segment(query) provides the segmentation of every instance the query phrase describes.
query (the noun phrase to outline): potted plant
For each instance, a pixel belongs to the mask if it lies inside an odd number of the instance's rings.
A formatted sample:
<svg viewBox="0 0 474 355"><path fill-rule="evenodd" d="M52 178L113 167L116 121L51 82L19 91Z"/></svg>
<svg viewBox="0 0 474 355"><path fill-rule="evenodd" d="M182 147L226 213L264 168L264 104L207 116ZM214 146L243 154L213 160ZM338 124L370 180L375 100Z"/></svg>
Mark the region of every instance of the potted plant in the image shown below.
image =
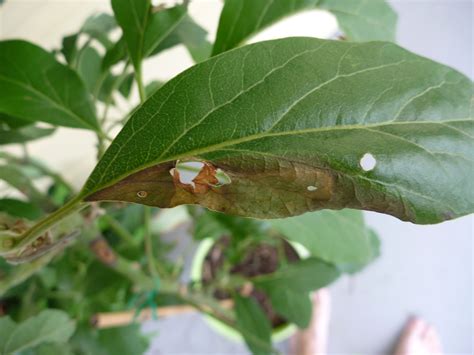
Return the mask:
<svg viewBox="0 0 474 355"><path fill-rule="evenodd" d="M285 1L225 0L214 44L207 42L206 33L188 14L188 1L171 7L152 5L150 0L111 0L113 14L93 15L77 32L64 37L61 47L51 52L24 40L0 41L0 144L22 144L23 154L0 151L0 178L17 193L0 199L0 345L2 353L140 354L146 351L148 342L134 320L198 310L241 336L254 354L272 353L272 332L307 326L311 312L310 292L325 287L344 273L356 273L378 256L378 237L364 223L361 210L377 211L419 224L438 223L473 212L472 160L472 82L457 71L409 52L393 44L396 15L384 1ZM97 137L97 165L80 191L29 152L28 142L52 135L58 126L92 131ZM333 12L344 35L342 39L288 38L242 45L250 37L285 16L314 7ZM165 83L143 81L143 61L182 43L197 64ZM193 238L204 243L198 251L191 282L182 282L183 260L169 257L177 245L164 237L182 220L191 221ZM135 86L141 102L116 122L108 115L122 99L132 100ZM112 133L117 126L122 129L114 138ZM111 33L119 29L118 40Z"/></svg>

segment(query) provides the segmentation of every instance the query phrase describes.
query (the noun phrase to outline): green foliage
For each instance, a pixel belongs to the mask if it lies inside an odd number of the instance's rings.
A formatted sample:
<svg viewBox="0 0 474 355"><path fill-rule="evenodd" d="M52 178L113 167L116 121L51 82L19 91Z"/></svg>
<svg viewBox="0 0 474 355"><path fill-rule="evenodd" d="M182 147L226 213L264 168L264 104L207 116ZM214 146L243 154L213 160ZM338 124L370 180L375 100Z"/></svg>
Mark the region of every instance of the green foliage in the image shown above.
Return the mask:
<svg viewBox="0 0 474 355"><path fill-rule="evenodd" d="M308 292L317 290L328 285L336 280L339 276L339 272L335 266L326 263L316 258L310 258L294 263L285 265L274 273L254 278L253 281L257 287L262 289L270 298L272 305L277 312L301 328L307 327L311 319L312 309L312 304Z"/></svg>
<svg viewBox="0 0 474 355"><path fill-rule="evenodd" d="M262 310L256 302L256 301L250 298L246 298L239 295L234 296L236 318L238 327L244 330L243 336L247 345L253 354L269 354L271 351L271 328L268 320Z"/></svg>
<svg viewBox="0 0 474 355"><path fill-rule="evenodd" d="M52 134L56 130L52 128L40 128L33 126L22 127L18 129L13 129L4 126L0 126L0 145L19 143L25 143L34 140L46 137Z"/></svg>
<svg viewBox="0 0 474 355"><path fill-rule="evenodd" d="M91 331L84 327L80 328L78 332L74 336L70 342L75 353L93 355L101 355L118 354L129 355L144 354L149 345L149 340L141 334L139 324L132 324L127 326L110 328L96 331Z"/></svg>
<svg viewBox="0 0 474 355"><path fill-rule="evenodd" d="M0 41L0 112L33 122L42 121L61 126L91 129L98 132L99 128L93 107L86 90L77 73L56 61L52 54L35 45L25 41L18 40Z"/></svg>
<svg viewBox="0 0 474 355"><path fill-rule="evenodd" d="M75 328L74 320L73 322L64 311L52 310L46 310L34 317L32 317L18 324L13 321L8 317L4 317L0 318L0 354L10 354L33 348L44 343L65 343L73 333Z"/></svg>
<svg viewBox="0 0 474 355"><path fill-rule="evenodd" d="M271 303L276 312L284 317L290 322L295 324L300 328L306 328L310 324L312 313L312 303L309 294L304 292L296 292L283 285L275 286L267 288L267 293L270 297Z"/></svg>
<svg viewBox="0 0 474 355"><path fill-rule="evenodd" d="M354 210L345 210L337 211L325 210L285 219L270 220L271 225L280 232L288 239L299 243L306 247L310 254L327 262L332 263L341 267L345 267L349 264L356 266L362 266L373 260L375 252L373 245L373 238L377 238L367 227L364 222L362 212Z"/></svg>
<svg viewBox="0 0 474 355"><path fill-rule="evenodd" d="M324 262L314 257L306 259L294 263L285 265L272 274L259 276L252 280L257 286L271 293L273 289L277 289L280 287L285 287L295 292L300 292L305 293L319 289L329 284L339 277L340 273L334 266Z"/></svg>
<svg viewBox="0 0 474 355"><path fill-rule="evenodd" d="M31 220L37 219L42 215L42 211L37 205L32 203L19 200L17 199L5 198L0 200L0 211L8 214L15 217L24 218Z"/></svg>
<svg viewBox="0 0 474 355"><path fill-rule="evenodd" d="M245 40L254 35L266 27L287 16L303 11L317 8L330 11L335 15L342 30L350 40L358 41L381 40L393 41L395 37L396 14L384 0L373 0L368 2L349 0L296 0L292 1L282 0L265 1L255 0L226 0L220 17L217 35L212 54L216 55L241 45Z"/></svg>
<svg viewBox="0 0 474 355"><path fill-rule="evenodd" d="M123 31L124 38L130 58L136 70L140 73L142 59L146 57L170 34L183 18L186 13L186 6L177 6L170 9L154 11L149 0L138 0L134 1L122 0L112 0L112 7L118 23Z"/></svg>

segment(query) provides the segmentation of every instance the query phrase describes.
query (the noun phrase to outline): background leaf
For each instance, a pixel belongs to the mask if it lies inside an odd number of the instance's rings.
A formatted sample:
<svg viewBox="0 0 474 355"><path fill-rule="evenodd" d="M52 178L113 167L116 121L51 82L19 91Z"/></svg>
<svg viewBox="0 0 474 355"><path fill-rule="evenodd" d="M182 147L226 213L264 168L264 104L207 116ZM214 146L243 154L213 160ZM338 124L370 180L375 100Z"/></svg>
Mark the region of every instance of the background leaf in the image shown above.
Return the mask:
<svg viewBox="0 0 474 355"><path fill-rule="evenodd" d="M0 41L0 112L34 122L41 121L63 126L99 130L95 115L94 108L83 84L75 72L56 61L53 55L31 43L19 40Z"/></svg>
<svg viewBox="0 0 474 355"><path fill-rule="evenodd" d="M318 8L328 10L335 15L341 28L349 39L355 41L386 40L393 41L395 37L396 19L396 14L384 0L373 0L369 1L359 0L295 0L291 1L285 0L226 0L221 14L215 43L213 48L212 55L216 55L241 45L247 39L273 23L297 12Z"/></svg>
<svg viewBox="0 0 474 355"><path fill-rule="evenodd" d="M72 337L71 343L74 349L81 354L101 355L118 354L129 355L144 354L148 348L149 344L149 339L142 335L139 324L131 324L127 326L110 328L100 330L88 329L84 327L80 328L78 332Z"/></svg>
<svg viewBox="0 0 474 355"><path fill-rule="evenodd" d="M280 232L289 240L297 242L301 244L307 248L311 255L319 258L329 263L337 265L364 265L373 259L373 250L371 240L370 232L364 221L362 211L350 210L346 209L339 211L325 210L311 213L307 213L299 216L285 219L277 219L268 221L274 228Z"/></svg>
<svg viewBox="0 0 474 355"><path fill-rule="evenodd" d="M294 292L306 293L317 290L328 285L338 278L340 274L336 267L316 258L313 257L293 263L284 265L275 272L271 274L256 277L252 280L256 286L263 289L267 294L271 294L285 288L292 290Z"/></svg>
<svg viewBox="0 0 474 355"><path fill-rule="evenodd" d="M273 309L280 315L290 322L295 324L300 328L307 328L310 323L312 315L312 302L308 293L295 292L283 285L280 287L273 287L268 291Z"/></svg>
<svg viewBox="0 0 474 355"><path fill-rule="evenodd" d="M255 237L263 235L263 230L264 228L261 222L250 218L240 218L210 211L205 211L197 217L194 236L198 241L207 238L218 238L226 235L229 236L236 240L241 240L248 236Z"/></svg>
<svg viewBox="0 0 474 355"><path fill-rule="evenodd" d="M61 343L67 341L74 331L75 327L74 323L65 312L50 309L43 311L35 317L29 318L21 323L16 324L8 318L0 318L0 354L10 354L22 351L39 345L43 343L57 342Z"/></svg>
<svg viewBox="0 0 474 355"><path fill-rule="evenodd" d="M252 280L257 288L262 289L270 298L273 307L276 312L301 328L306 328L310 323L312 312L312 304L309 293L322 288L334 282L340 275L338 268L317 258L312 257L293 263L284 265L275 272L271 274L256 277Z"/></svg>
<svg viewBox="0 0 474 355"><path fill-rule="evenodd" d="M6 128L0 124L0 145L21 143L25 143L30 141L46 137L52 134L56 130L53 128L41 128L31 125L17 129Z"/></svg>
<svg viewBox="0 0 474 355"><path fill-rule="evenodd" d="M176 27L160 44L150 55L154 55L182 43L186 48L195 62L199 63L209 58L212 50L212 45L207 40L207 31L196 23L189 15L186 15L180 23Z"/></svg>
<svg viewBox="0 0 474 355"><path fill-rule="evenodd" d="M5 212L10 215L21 218L26 218L30 220L34 220L39 218L42 214L41 209L37 205L27 202L15 199L5 198L0 199L0 211Z"/></svg>
<svg viewBox="0 0 474 355"><path fill-rule="evenodd" d="M250 298L245 298L239 295L234 296L236 320L238 327L246 332L242 334L247 345L253 354L269 354L269 349L271 349L271 326L266 316L254 299Z"/></svg>
<svg viewBox="0 0 474 355"><path fill-rule="evenodd" d="M353 208L382 212L416 223L434 223L468 214L474 210L474 188L471 176L474 125L471 112L472 82L457 71L415 55L391 43L373 42L359 44L310 38L286 38L242 47L194 66L166 84L134 113L93 171L81 195L90 200L120 200L162 207L171 207L182 204L197 204L230 214L263 218L276 218L301 214L309 210ZM199 192L170 174L176 160L201 159L207 162L207 176ZM223 186L213 183L212 170L217 168L227 174L232 183ZM376 164L366 171L361 162L369 152ZM146 197L141 196L138 191L147 191Z"/></svg>
<svg viewBox="0 0 474 355"><path fill-rule="evenodd" d="M90 92L94 92L98 84L101 74L101 69L102 59L97 50L91 46L85 46L80 52L78 56L77 63L77 71L85 83L87 88Z"/></svg>
<svg viewBox="0 0 474 355"><path fill-rule="evenodd" d="M137 72L140 72L141 64L142 59L149 55L160 43L161 41L169 35L182 19L186 13L186 6L176 6L172 8L164 10L153 11L150 0L138 0L134 1L122 0L112 0L112 7L117 21L123 31L123 36L132 62Z"/></svg>

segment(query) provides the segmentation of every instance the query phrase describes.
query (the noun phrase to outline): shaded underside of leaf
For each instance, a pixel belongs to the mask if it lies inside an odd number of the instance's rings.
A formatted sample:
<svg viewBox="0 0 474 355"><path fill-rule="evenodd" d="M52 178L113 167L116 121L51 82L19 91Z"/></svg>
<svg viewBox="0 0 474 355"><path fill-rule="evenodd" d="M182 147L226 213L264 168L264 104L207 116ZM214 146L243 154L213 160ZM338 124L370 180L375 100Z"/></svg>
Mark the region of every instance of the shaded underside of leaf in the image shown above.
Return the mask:
<svg viewBox="0 0 474 355"><path fill-rule="evenodd" d="M394 41L395 36L396 14L384 0L375 0L369 1L357 0L235 0L227 0L222 11L216 38L212 54L216 55L238 46L250 37L277 21L285 17L301 11L319 8L332 12L336 17L342 30L349 39L357 41L382 40Z"/></svg>
<svg viewBox="0 0 474 355"><path fill-rule="evenodd" d="M214 210L238 215L262 218L288 217L313 210L351 208L378 211L417 223L434 223L468 214L474 209L473 165L472 158L474 128L471 111L472 87L470 80L454 70L413 54L391 43L373 42L359 44L310 38L289 38L250 45L228 52L192 67L162 87L136 111L110 147L91 175L81 195L88 200L119 200L170 208L183 203L197 203ZM171 175L176 160L205 160L214 170L221 169L229 176L231 183L221 186L209 179L207 187L197 190ZM377 163L372 169L364 170L360 160L369 153Z"/></svg>

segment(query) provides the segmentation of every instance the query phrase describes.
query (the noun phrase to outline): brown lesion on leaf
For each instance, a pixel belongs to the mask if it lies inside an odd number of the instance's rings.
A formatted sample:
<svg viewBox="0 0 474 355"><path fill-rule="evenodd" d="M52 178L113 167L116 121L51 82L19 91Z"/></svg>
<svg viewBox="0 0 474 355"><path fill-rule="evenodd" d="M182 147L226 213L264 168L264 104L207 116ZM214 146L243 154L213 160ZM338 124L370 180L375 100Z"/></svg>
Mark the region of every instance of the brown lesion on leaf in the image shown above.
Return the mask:
<svg viewBox="0 0 474 355"><path fill-rule="evenodd" d="M183 183L176 162L169 162L153 166L131 175L114 185L99 191L87 197L87 201L125 201L166 208L184 204L198 204L210 209L231 214L261 218L277 218L296 215L312 210L324 208L340 208L334 194L337 178L330 170L294 162L279 160L264 160L249 156L247 159L211 161L206 161L197 175L190 183ZM219 179L220 172L224 172L229 181L223 183Z"/></svg>

